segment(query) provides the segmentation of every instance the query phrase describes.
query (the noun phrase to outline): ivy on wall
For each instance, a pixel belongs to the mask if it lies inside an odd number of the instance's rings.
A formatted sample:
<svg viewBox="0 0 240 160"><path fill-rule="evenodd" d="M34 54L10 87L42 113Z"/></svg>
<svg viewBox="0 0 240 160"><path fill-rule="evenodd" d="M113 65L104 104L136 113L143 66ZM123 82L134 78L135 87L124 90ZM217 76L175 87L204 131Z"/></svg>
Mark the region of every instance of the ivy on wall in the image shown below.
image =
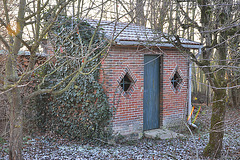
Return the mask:
<svg viewBox="0 0 240 160"><path fill-rule="evenodd" d="M112 111L109 106L107 97L101 85L98 81L99 77L99 70L97 69L89 75L80 75L67 91L60 95L56 96L52 96L49 94L45 94L41 95L36 98L37 123L40 128L46 131L51 131L57 134L73 139L81 139L98 137L103 138L106 134L106 128L108 128L110 120L112 116ZM56 88L56 90L61 90L68 84L72 77L70 75L76 71L83 64L85 56L89 56L88 60L93 57L103 49L105 43L102 35L99 31L94 35L95 29L86 22L68 17L60 17L49 34L49 38L52 42L56 53L59 53L53 63L50 64L40 71L36 71L40 77L45 79L41 87L50 88L65 79L65 80L61 85ZM86 64L82 72L89 72L92 68L94 66L100 62L101 56L99 56ZM93 43L89 46L91 39L93 40Z"/></svg>

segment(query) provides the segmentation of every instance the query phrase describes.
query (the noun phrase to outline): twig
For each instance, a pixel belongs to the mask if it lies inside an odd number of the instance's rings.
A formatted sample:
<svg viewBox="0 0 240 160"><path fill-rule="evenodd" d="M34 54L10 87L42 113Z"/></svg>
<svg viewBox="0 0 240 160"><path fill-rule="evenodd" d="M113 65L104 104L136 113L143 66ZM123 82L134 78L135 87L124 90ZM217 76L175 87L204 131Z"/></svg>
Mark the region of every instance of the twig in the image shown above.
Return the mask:
<svg viewBox="0 0 240 160"><path fill-rule="evenodd" d="M197 146L195 141L194 136L191 130L187 124L185 123L187 122L183 122L188 129L193 139L195 150L196 148L196 159L198 160L199 159Z"/></svg>

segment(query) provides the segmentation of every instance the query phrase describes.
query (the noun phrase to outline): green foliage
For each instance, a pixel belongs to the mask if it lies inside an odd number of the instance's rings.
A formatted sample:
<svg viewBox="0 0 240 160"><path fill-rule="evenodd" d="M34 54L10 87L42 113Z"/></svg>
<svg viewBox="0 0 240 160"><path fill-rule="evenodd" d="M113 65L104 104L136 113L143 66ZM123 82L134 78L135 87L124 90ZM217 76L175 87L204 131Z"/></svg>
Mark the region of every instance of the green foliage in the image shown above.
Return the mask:
<svg viewBox="0 0 240 160"><path fill-rule="evenodd" d="M37 123L39 127L46 131L51 131L62 136L72 139L81 139L98 137L102 138L107 135L106 130L112 115L112 112L109 106L107 97L101 85L98 81L99 77L99 69L88 75L80 75L67 91L60 95L56 96L52 96L49 94L44 94L37 97L36 101L37 119ZM91 58L101 51L104 46L103 36L98 31L93 39L93 42L89 48L89 44L94 33L95 28L92 27L87 23L80 20L73 20L67 17L60 17L49 34L55 48L55 53L59 52L55 62L38 72L41 77L45 77L45 82L40 86L43 88L50 88L55 85L64 80L64 82L55 90L61 90L69 83L72 77L73 76L69 76L81 67L84 59L87 55ZM82 72L89 72L91 68L100 62L101 57L100 56L95 59L87 63Z"/></svg>
<svg viewBox="0 0 240 160"><path fill-rule="evenodd" d="M2 144L6 143L6 140L2 137L0 137L0 144Z"/></svg>

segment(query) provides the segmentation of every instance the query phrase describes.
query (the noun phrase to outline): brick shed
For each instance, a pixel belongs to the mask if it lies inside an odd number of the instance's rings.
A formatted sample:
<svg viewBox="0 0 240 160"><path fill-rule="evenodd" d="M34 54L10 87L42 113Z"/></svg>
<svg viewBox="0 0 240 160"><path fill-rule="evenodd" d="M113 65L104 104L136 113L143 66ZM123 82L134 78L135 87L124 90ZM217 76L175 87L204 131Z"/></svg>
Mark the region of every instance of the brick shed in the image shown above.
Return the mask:
<svg viewBox="0 0 240 160"><path fill-rule="evenodd" d="M188 57L184 55L164 38L150 29L132 24L131 26L123 23L110 23L106 21L101 21L101 27L109 39L120 33L113 43L108 56L101 66L101 76L100 81L104 83L104 88L109 98L109 103L117 109L113 120L113 129L115 133L125 134L140 133L144 131L162 127L163 126L175 125L182 120L186 120L187 113L189 109L188 104L191 108L191 100L188 99L189 93L189 62ZM182 44L185 47L191 49L199 49L202 44L181 38ZM89 23L94 26L96 26L96 21L91 20Z"/></svg>
<svg viewBox="0 0 240 160"><path fill-rule="evenodd" d="M100 27L105 34L107 38L111 39L117 36L112 45L107 58L102 62L100 73L100 80L104 85L104 89L109 99L110 105L115 107L116 109L112 123L114 132L119 133L123 135L135 133L141 133L146 130L150 130L164 126L170 126L178 124L181 120L185 120L191 109L191 99L187 98L191 96L189 90L191 81L190 77L191 69L189 59L187 56L182 53L170 43L160 34L148 28L132 24L130 25L123 23L111 23L107 21L102 21ZM181 38L180 39L184 48L199 50L203 46L199 43ZM88 21L92 26L97 26L97 21L90 20ZM45 46L45 53L51 54L52 50L46 50Z"/></svg>

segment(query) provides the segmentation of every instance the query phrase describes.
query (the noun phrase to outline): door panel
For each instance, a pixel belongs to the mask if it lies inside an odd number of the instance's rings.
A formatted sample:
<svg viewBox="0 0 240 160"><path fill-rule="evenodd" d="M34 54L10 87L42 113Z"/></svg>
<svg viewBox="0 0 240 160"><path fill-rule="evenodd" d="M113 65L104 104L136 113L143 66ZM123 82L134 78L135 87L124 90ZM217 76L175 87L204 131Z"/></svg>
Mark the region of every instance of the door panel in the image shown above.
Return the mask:
<svg viewBox="0 0 240 160"><path fill-rule="evenodd" d="M160 121L159 104L160 95L159 91L160 91L159 87L160 73L159 64L159 60L158 56L152 55L148 55L144 56L144 97L143 108L143 128L144 130L148 130L152 129L159 128Z"/></svg>

